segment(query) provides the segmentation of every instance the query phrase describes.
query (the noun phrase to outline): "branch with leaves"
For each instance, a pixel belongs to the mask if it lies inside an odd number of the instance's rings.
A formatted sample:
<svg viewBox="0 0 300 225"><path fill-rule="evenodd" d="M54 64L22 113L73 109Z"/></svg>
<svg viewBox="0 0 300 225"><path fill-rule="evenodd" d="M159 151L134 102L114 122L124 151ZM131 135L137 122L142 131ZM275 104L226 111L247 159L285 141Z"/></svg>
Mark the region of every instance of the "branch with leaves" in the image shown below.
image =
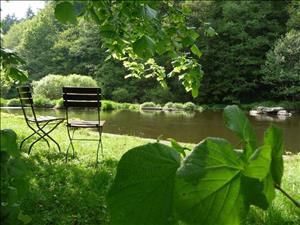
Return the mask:
<svg viewBox="0 0 300 225"><path fill-rule="evenodd" d="M0 48L0 65L1 73L3 73L5 79L10 81L12 80L22 82L27 81L28 77L26 73L18 67L21 65L25 64L25 61L12 51L10 49Z"/></svg>
<svg viewBox="0 0 300 225"><path fill-rule="evenodd" d="M176 1L117 1L113 0L99 1L89 1L79 2L73 1L58 1L55 7L55 15L58 20L65 23L76 23L78 17L83 17L92 20L98 24L100 36L109 55L108 59L112 58L122 61L129 72L128 77L146 78L155 77L162 86L166 88L166 79L176 75L182 83L186 90L191 92L194 97L198 96L198 92L203 73L198 59L203 55L195 43L199 36L199 31L194 27L189 27L187 20L190 13L188 6ZM157 63L156 57L165 57L170 63L168 70ZM208 28L210 36L216 34L212 28Z"/></svg>

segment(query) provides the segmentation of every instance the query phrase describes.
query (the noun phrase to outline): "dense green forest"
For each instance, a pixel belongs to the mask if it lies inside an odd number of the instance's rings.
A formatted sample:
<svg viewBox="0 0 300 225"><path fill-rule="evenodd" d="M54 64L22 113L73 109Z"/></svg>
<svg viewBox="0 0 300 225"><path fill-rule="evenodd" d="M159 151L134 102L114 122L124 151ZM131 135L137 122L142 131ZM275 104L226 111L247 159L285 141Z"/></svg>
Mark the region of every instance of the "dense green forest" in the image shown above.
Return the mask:
<svg viewBox="0 0 300 225"><path fill-rule="evenodd" d="M3 19L3 46L14 50L27 61L24 69L28 71L29 79L37 81L50 74L57 74L61 75L78 74L90 76L95 79L103 91L104 98L122 102L138 102L153 101L159 103L163 103L171 101L181 102L192 101L196 103L245 103L270 100L277 101L283 100L294 101L300 100L300 21L300 3L295 1L189 1L184 3L192 9L190 14L189 23L190 27L196 27L200 35L197 45L203 54L199 61L202 66L204 73L199 90L199 95L195 100L185 91L180 82L174 78L167 78L168 88L162 88L155 78L145 79L123 78L129 73L120 62L107 58L106 49L102 47L103 42L96 25L85 20L80 20L77 25L63 25L55 19L53 5L49 3L36 16L29 10L25 19L19 20L12 16L8 16ZM11 98L15 95L12 84L1 81L2 97ZM168 69L170 61L159 55L156 60L161 65ZM210 35L208 27L212 27L218 35Z"/></svg>

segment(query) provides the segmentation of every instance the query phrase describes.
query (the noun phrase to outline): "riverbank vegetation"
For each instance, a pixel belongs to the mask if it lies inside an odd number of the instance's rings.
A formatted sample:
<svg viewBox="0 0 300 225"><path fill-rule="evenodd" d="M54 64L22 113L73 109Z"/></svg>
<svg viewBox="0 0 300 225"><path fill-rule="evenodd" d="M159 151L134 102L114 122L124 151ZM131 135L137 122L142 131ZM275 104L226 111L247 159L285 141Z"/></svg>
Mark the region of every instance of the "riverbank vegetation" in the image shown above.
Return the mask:
<svg viewBox="0 0 300 225"><path fill-rule="evenodd" d="M110 220L107 207L106 196L115 175L117 164L123 154L134 147L151 142L156 142L156 140L117 135L104 134L103 140L104 148L104 158L102 158L99 166L95 167L96 144L89 142L84 143L78 142L75 146L76 152L74 158L67 163L64 160L64 153L68 145L68 140L64 125L60 127L53 133L53 137L60 143L63 153L58 153L56 148L52 146L49 150L45 143L41 142L34 147L30 156L23 155L24 162L28 168L32 172L29 177L29 190L22 202L23 213L32 217L32 224L51 224L59 221L61 225L68 224L107 224ZM297 225L300 221L300 211L287 199L280 193L276 191L276 196L270 208L265 212L252 206L250 212L245 225ZM295 198L299 200L300 196L299 188L300 184L300 180L296 171L300 171L300 155L284 156L284 164L285 166L282 187L287 191ZM18 143L25 137L30 134L30 132L21 116L13 116L10 114L1 113L1 129L11 128L17 132L18 138ZM79 133L81 137L90 137L97 134L92 131L84 131ZM194 144L181 144L191 149ZM29 147L26 145L25 150Z"/></svg>

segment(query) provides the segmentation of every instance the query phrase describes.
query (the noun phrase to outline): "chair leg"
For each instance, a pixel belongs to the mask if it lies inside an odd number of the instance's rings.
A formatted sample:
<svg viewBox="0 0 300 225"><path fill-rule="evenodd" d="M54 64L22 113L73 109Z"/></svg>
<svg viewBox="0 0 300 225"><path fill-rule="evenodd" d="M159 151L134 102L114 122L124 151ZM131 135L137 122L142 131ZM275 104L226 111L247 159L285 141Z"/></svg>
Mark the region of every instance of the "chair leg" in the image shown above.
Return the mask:
<svg viewBox="0 0 300 225"><path fill-rule="evenodd" d="M49 131L48 133L43 131L44 130L41 130L44 134L46 136L55 143L58 148L59 153L61 153L61 150L59 144L49 135ZM49 142L48 145L50 148Z"/></svg>
<svg viewBox="0 0 300 225"><path fill-rule="evenodd" d="M75 130L76 129L73 130L72 137L71 136L69 129L69 127L67 127L67 131L70 142L66 152L66 163L68 160L68 152L71 145L73 152L73 158L75 154L73 143L72 140L74 136Z"/></svg>
<svg viewBox="0 0 300 225"><path fill-rule="evenodd" d="M101 139L99 139L97 149L96 162L96 166L98 163L99 153L99 149L101 141Z"/></svg>
<svg viewBox="0 0 300 225"><path fill-rule="evenodd" d="M35 131L34 129L34 133L33 133L24 139L22 141L20 144L20 150L22 150L22 147L26 140L28 140L28 139L36 134L40 136L41 137L42 135L38 133L39 131L40 130ZM49 149L50 147L50 145L47 139L46 138L42 138L47 144L48 146Z"/></svg>
<svg viewBox="0 0 300 225"><path fill-rule="evenodd" d="M99 148L101 144L101 148L102 158L104 158L103 149L102 140L101 136L102 132L102 128L100 128L102 127L98 128L99 138L97 149L96 164L97 166L98 162L99 154Z"/></svg>
<svg viewBox="0 0 300 225"><path fill-rule="evenodd" d="M47 132L44 132L40 127L39 132L40 130L45 134L41 135L39 133L40 137L41 138L39 138L30 145L29 149L28 154L30 154L31 150L34 145L35 144L42 139L45 139L45 136L49 137L49 139L50 137L52 141L53 139L48 135L62 122L58 123ZM58 145L59 146L57 143L58 142L53 141ZM46 126L45 124L42 128ZM60 146L59 149L60 151Z"/></svg>
<svg viewBox="0 0 300 225"><path fill-rule="evenodd" d="M102 139L102 137L100 141L101 143L101 148L102 158L104 158L104 153L103 148Z"/></svg>
<svg viewBox="0 0 300 225"><path fill-rule="evenodd" d="M33 133L25 138L25 140L24 138L20 144L20 150L22 150L22 146L26 140L27 140L35 134L37 133L35 132Z"/></svg>

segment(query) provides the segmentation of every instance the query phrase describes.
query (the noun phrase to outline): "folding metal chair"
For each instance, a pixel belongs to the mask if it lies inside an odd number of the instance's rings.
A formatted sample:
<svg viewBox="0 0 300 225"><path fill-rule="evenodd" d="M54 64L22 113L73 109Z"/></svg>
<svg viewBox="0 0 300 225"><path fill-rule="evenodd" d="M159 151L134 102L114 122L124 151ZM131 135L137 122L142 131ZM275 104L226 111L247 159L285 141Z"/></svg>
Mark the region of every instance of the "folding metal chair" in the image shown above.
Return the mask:
<svg viewBox="0 0 300 225"><path fill-rule="evenodd" d="M98 163L99 151L100 144L101 146L102 158L103 156L103 150L102 139L101 137L103 128L105 121L100 120L101 96L101 88L90 88L68 87L63 87L63 93L64 105L66 110L67 128L68 134L70 141L70 143L67 149L66 156L66 163L68 160L68 152L71 145L73 152L74 156L74 147L73 142L74 140L91 141L98 141L96 161L96 165ZM97 110L97 120L90 121L82 120L71 120L69 117L69 108L93 108ZM74 138L74 132L81 128L93 128L97 129L99 135L98 139L90 139ZM73 129L72 136L71 133L71 129Z"/></svg>
<svg viewBox="0 0 300 225"><path fill-rule="evenodd" d="M23 140L22 141L20 145L20 149L21 151L22 147L26 140L27 140L36 134L40 137L34 141L30 146L28 152L29 155L30 153L32 148L38 141L42 140L46 141L47 144L50 149L50 145L47 139L47 138L54 142L58 148L59 152L61 152L59 144L49 135L52 131L54 131L57 126L64 121L64 118L55 117L51 116L43 116L37 117L36 115L32 97L32 94L30 86L19 86L21 87L17 87L17 89L23 112L26 123L28 127L34 132L31 134ZM52 126L51 125L53 126L47 131L45 131L46 127Z"/></svg>

